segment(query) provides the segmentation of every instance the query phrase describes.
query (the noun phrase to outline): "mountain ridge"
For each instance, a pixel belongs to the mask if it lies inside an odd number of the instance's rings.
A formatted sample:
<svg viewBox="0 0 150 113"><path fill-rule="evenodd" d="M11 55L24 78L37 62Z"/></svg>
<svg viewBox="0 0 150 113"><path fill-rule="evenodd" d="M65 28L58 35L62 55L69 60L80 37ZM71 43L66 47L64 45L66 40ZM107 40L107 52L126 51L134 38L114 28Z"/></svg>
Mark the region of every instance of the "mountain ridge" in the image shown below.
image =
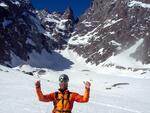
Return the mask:
<svg viewBox="0 0 150 113"><path fill-rule="evenodd" d="M150 19L147 18L149 14L150 10L150 5L148 1L146 2L143 0L136 1L134 0L130 1L130 0L125 1L121 0L112 0L108 1L100 0L94 0L92 6L81 16L78 24L77 24L71 40L69 44L71 49L75 51L81 56L85 58L86 58L86 62L90 62L94 64L98 65L106 60L113 55L115 55L119 54L125 50L129 49L132 46L139 40L142 38L144 39L143 43L129 56L132 57L136 60L141 62L144 64L149 64L150 62L149 57L150 59L150 46L148 45L149 39L149 32L150 34L149 27Z"/></svg>
<svg viewBox="0 0 150 113"><path fill-rule="evenodd" d="M6 65L12 67L13 67L13 57L17 57L21 59L23 62L27 62L31 59L30 57L32 53L36 52L39 54L41 54L43 50L46 50L50 55L54 49L61 49L65 48L62 46L66 45L67 41L70 36L73 29L75 18L74 20L73 12L71 9L67 9L64 13L60 14L61 13L55 13L51 14L43 10L43 13L42 11L38 11L34 8L33 7L29 0L1 0L0 3L0 16L1 14L0 21L0 51L1 49L0 56L0 64Z"/></svg>
<svg viewBox="0 0 150 113"><path fill-rule="evenodd" d="M115 61L110 61L113 57L121 59L126 57L119 58L119 55L129 50L136 45L137 42L143 39L139 45L128 55L128 58L133 59L135 64L140 62L139 69L146 69L142 65L150 65L150 54L149 35L150 31L149 26L150 21L149 17L150 7L150 2L143 0L126 0L128 1L120 0L112 0L108 1L102 0L93 0L91 5L79 19L75 19L72 9L68 7L64 12L65 13L49 12L46 10L36 10L28 0L18 1L20 0L0 0L0 12L1 16L0 21L0 50L1 48L0 57L0 63L8 66L13 67L12 62L13 57L19 57L23 62L27 62L32 58L30 57L33 52L36 52L42 56L43 50L47 52L52 55L53 51L65 49L67 47L77 53L84 58L86 62L97 65L108 66L113 66L127 69L132 67L122 64L116 64ZM132 65L135 70L136 66Z"/></svg>

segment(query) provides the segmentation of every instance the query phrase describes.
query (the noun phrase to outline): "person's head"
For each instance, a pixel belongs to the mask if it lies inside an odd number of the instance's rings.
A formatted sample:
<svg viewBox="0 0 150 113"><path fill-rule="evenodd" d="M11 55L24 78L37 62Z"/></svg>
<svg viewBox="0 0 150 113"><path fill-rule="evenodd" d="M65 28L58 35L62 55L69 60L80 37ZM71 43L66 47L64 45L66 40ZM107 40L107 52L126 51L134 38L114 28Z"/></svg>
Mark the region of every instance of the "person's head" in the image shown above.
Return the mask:
<svg viewBox="0 0 150 113"><path fill-rule="evenodd" d="M61 90L64 90L68 88L68 85L69 79L68 75L64 74L62 74L61 76L60 74L59 81L59 85Z"/></svg>

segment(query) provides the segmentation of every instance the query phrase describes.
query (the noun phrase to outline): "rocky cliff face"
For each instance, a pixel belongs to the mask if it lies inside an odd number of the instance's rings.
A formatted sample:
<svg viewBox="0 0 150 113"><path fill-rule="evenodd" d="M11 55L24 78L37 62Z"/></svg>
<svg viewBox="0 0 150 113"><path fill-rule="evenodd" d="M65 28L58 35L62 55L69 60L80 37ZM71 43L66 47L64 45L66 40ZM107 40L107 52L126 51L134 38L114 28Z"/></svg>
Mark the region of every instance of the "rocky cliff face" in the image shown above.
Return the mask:
<svg viewBox="0 0 150 113"><path fill-rule="evenodd" d="M113 56L117 58L122 59L122 53L126 51L126 56L135 59L135 61L139 61L143 64L150 64L150 5L150 1L146 0L94 0L90 7L87 10L80 18L78 24L74 18L73 11L69 7L64 13L60 13L54 12L50 13L45 10L38 11L33 8L29 0L0 0L0 60L0 64L12 66L11 63L12 57L18 57L24 61L30 60L30 54L34 52L41 53L43 49L50 53L55 49L63 49L67 45L69 39L69 48L77 52L81 56L85 58L87 62L98 65L100 64L111 65L116 65L110 62L104 63ZM117 65L117 67L122 68L121 65Z"/></svg>
<svg viewBox="0 0 150 113"><path fill-rule="evenodd" d="M45 35L52 37L53 37L53 38L57 43L56 45L58 49L59 49L63 48L63 44L67 44L67 41L71 36L72 31L73 33L75 21L72 9L70 8L68 8L64 13L60 13L56 12L48 13L49 12L45 10L39 11L37 11L37 14L40 19L42 24L45 28L46 30Z"/></svg>
<svg viewBox="0 0 150 113"><path fill-rule="evenodd" d="M66 44L66 38L67 40L70 36L73 29L74 21L73 13L71 9L67 9L66 12L62 13L63 14L57 13L53 13L49 14L49 13L43 10L44 11L36 11L32 6L29 0L0 0L0 52L0 64L2 64L11 66L11 63L12 57L18 57L24 61L26 61L30 59L29 54L33 52L37 52L40 54L43 49L50 53L51 53L51 50L58 49L62 49L63 45Z"/></svg>
<svg viewBox="0 0 150 113"><path fill-rule="evenodd" d="M82 57L86 58L86 62L90 62L97 65L105 61L112 56L115 56L119 54L133 46L137 42L142 39L142 41L136 49L136 51L132 52L129 56L141 62L144 64L149 64L150 62L150 43L149 45L150 39L150 1L146 0L94 0L92 5L91 6L80 18L79 22L76 26L74 31L73 36L69 42L70 49L72 49L78 53Z"/></svg>

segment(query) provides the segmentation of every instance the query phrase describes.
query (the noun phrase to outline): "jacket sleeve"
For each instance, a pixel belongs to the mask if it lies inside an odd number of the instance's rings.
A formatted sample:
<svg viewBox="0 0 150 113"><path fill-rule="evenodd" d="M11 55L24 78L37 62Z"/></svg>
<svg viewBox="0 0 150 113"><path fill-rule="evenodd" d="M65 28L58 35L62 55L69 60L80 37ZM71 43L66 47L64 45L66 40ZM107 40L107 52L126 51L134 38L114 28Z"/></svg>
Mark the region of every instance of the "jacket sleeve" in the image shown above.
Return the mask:
<svg viewBox="0 0 150 113"><path fill-rule="evenodd" d="M56 94L52 93L45 95L42 93L41 88L36 88L36 92L39 100L45 102L53 101L55 96L54 95Z"/></svg>
<svg viewBox="0 0 150 113"><path fill-rule="evenodd" d="M89 101L90 89L91 88L85 88L84 95L79 95L81 94L75 93L73 95L73 99L74 101L82 103L87 102Z"/></svg>

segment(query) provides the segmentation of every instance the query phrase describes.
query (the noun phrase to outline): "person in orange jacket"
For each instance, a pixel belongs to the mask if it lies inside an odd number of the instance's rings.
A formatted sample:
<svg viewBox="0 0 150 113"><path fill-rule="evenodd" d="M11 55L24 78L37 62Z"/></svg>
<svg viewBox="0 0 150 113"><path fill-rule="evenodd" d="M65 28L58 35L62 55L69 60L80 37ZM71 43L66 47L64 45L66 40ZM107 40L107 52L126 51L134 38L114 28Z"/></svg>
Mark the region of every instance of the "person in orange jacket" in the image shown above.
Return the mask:
<svg viewBox="0 0 150 113"><path fill-rule="evenodd" d="M71 113L73 106L74 101L82 103L88 102L89 101L90 89L91 83L87 81L85 83L85 90L83 95L81 95L75 92L71 92L68 90L68 86L69 78L66 74L62 74L61 76L60 74L59 81L59 87L61 87L57 90L59 91L54 92L44 95L41 90L40 80L39 82L38 80L35 84L36 88L36 92L39 100L45 102L53 101L54 107L52 113Z"/></svg>

